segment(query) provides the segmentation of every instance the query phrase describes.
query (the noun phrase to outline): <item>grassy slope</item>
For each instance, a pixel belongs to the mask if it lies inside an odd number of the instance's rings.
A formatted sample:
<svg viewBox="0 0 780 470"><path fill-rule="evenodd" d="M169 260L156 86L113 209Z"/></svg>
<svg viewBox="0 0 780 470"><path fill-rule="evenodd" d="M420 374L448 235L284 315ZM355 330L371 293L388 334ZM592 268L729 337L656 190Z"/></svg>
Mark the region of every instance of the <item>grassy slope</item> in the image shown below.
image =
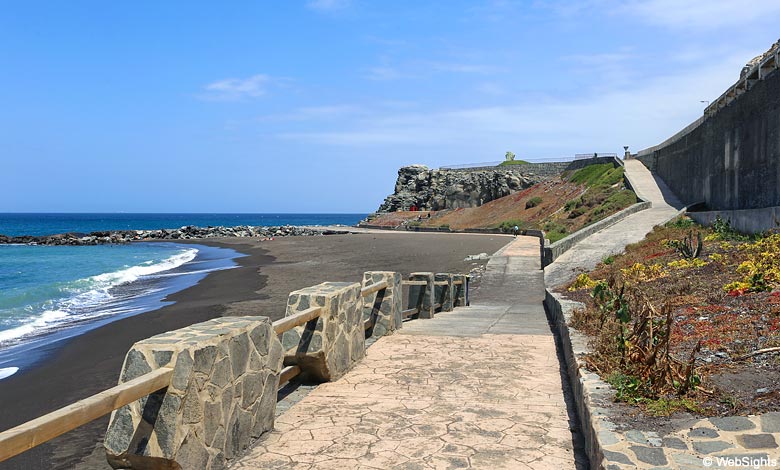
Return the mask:
<svg viewBox="0 0 780 470"><path fill-rule="evenodd" d="M636 202L635 194L623 186L623 167L615 168L610 164L592 165L560 178L542 182L527 189L487 203L479 207L432 212L429 220L426 212L398 212L381 216L371 223L395 227L403 222L426 227L446 226L455 230L470 228L511 228L515 224L524 229L543 228L551 240L555 241L585 226L602 219ZM420 221L415 220L421 213L424 218Z"/></svg>

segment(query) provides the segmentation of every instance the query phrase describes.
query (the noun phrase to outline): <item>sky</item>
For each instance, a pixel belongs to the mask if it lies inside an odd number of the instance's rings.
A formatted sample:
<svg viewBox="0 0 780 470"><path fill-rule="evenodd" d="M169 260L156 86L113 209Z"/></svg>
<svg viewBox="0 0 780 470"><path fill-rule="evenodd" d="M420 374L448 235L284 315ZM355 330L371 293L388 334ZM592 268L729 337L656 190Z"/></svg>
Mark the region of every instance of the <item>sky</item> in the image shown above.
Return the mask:
<svg viewBox="0 0 780 470"><path fill-rule="evenodd" d="M3 1L0 7L0 212L372 212L392 190L399 167L415 163L433 167L502 160L508 150L521 159L569 159L577 153L637 151L663 141L702 114L703 108L736 81L742 66L777 40L778 1L671 0L623 1L400 0L92 1Z"/></svg>

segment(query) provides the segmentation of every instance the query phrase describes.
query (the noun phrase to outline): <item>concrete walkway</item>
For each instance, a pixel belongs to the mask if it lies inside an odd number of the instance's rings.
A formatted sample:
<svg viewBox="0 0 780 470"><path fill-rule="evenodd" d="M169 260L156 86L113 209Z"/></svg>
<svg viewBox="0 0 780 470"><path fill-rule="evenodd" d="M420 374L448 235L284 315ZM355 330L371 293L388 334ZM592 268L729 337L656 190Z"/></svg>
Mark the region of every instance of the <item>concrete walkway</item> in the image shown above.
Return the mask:
<svg viewBox="0 0 780 470"><path fill-rule="evenodd" d="M675 217L683 207L681 203L662 180L655 178L645 166L637 160L626 160L625 165L626 174L639 197L652 203L651 208L630 215L619 222L586 238L556 259L554 263L545 268L545 284L550 288L566 283L580 273L591 271L604 257L622 252L626 245L640 241L657 225L664 223Z"/></svg>
<svg viewBox="0 0 780 470"><path fill-rule="evenodd" d="M538 238L519 237L490 259L482 284L472 297L472 306L437 315L435 319L406 322L400 333L379 339L367 352L367 357L342 379L321 385L277 419L276 429L260 439L250 453L231 468L337 469L427 469L470 468L528 470L579 468L574 455L573 435L554 341L543 310L544 284L539 262Z"/></svg>

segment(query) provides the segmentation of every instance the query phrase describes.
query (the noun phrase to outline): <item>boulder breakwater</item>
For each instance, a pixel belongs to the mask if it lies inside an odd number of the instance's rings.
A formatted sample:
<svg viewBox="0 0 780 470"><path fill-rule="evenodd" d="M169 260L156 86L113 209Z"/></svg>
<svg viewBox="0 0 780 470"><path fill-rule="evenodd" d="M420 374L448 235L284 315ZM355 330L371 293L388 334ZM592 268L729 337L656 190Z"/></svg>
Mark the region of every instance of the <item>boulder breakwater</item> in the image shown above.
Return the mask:
<svg viewBox="0 0 780 470"><path fill-rule="evenodd" d="M71 246L113 244L122 244L141 241L158 241L193 240L210 238L255 237L266 238L296 236L309 236L339 234L348 233L348 230L329 230L287 225L266 227L262 226L206 227L186 226L176 229L98 231L87 233L68 233L40 236L23 235L19 236L12 236L0 235L0 244L51 245L67 245Z"/></svg>

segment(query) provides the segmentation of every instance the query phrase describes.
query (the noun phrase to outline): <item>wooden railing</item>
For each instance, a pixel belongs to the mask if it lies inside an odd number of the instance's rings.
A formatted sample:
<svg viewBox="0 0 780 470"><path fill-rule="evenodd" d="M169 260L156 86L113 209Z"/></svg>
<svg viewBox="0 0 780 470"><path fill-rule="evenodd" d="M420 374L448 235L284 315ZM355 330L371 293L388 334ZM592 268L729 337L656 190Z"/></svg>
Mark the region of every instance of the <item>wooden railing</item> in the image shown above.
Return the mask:
<svg viewBox="0 0 780 470"><path fill-rule="evenodd" d="M0 462L8 459L112 412L122 407L169 386L173 373L173 367L163 367L50 413L0 433ZM273 322L272 327L277 335L319 318L322 313L322 307L312 307L295 314ZM280 388L302 372L298 365L283 367L280 373L279 386ZM360 289L361 299L389 287L387 280ZM427 281L403 280L402 286L428 286ZM419 306L401 312L404 320L420 312ZM364 321L366 331L375 325L376 318L372 316ZM439 286L447 285L447 281L438 281L433 284ZM464 281L453 281L452 285L462 285ZM440 309L442 304L436 303L434 307Z"/></svg>
<svg viewBox="0 0 780 470"><path fill-rule="evenodd" d="M273 327L276 334L280 335L294 327L302 325L319 318L322 312L322 307L313 307L273 322ZM279 388L301 373L300 367L296 365L292 365L283 368L280 374Z"/></svg>
<svg viewBox="0 0 780 470"><path fill-rule="evenodd" d="M0 433L0 462L8 459L65 433L168 386L173 374L173 368L161 368L124 383L8 430Z"/></svg>
<svg viewBox="0 0 780 470"><path fill-rule="evenodd" d="M288 331L293 328L304 324L316 319L321 315L322 309L321 307L312 307L295 314L276 321L272 323L275 333L278 335Z"/></svg>

